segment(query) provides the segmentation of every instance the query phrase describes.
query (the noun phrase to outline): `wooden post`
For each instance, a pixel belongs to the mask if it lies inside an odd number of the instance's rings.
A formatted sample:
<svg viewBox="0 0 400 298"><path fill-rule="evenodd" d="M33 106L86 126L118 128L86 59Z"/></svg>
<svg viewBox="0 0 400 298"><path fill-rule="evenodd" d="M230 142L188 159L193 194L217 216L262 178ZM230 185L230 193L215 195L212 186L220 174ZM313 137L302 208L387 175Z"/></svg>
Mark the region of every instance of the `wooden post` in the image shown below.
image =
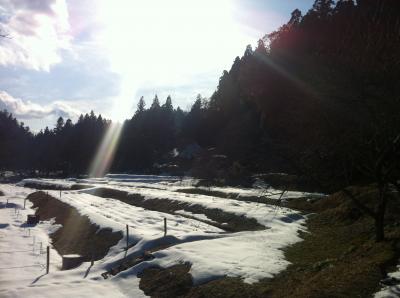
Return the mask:
<svg viewBox="0 0 400 298"><path fill-rule="evenodd" d="M50 248L51 247L47 246L47 261L46 274L50 273L49 272L50 258Z"/></svg>
<svg viewBox="0 0 400 298"><path fill-rule="evenodd" d="M26 203L26 197L24 200L24 209L25 211Z"/></svg>
<svg viewBox="0 0 400 298"><path fill-rule="evenodd" d="M168 219L164 218L164 238L167 234L167 220Z"/></svg>
<svg viewBox="0 0 400 298"><path fill-rule="evenodd" d="M75 268L81 265L84 259L81 255L77 254L71 254L67 255L63 255L62 258L62 270L67 270Z"/></svg>
<svg viewBox="0 0 400 298"><path fill-rule="evenodd" d="M95 265L94 264L95 254L95 246L93 242L92 241L91 250L91 266Z"/></svg>
<svg viewBox="0 0 400 298"><path fill-rule="evenodd" d="M126 225L126 250L128 250L129 240L129 227L127 223Z"/></svg>
<svg viewBox="0 0 400 298"><path fill-rule="evenodd" d="M60 200L61 198L62 191L60 189Z"/></svg>

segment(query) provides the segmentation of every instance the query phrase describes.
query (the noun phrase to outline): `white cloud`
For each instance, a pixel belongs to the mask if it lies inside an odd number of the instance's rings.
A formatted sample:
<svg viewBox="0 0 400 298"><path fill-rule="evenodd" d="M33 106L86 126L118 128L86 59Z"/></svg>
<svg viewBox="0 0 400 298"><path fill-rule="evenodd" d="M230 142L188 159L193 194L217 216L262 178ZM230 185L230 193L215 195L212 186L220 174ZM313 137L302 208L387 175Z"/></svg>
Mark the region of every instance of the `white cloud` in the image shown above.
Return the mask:
<svg viewBox="0 0 400 298"><path fill-rule="evenodd" d="M15 98L6 92L4 91L0 91L0 109L5 109L16 116L17 118L26 119L34 119L43 118L49 116L60 116L66 118L76 118L81 112L77 109L71 106L68 102L60 101L55 101L48 105L41 105L34 103L30 101L25 101L19 98Z"/></svg>
<svg viewBox="0 0 400 298"><path fill-rule="evenodd" d="M10 37L0 39L0 65L8 65L21 66L25 68L37 70L44 70L48 71L52 65L61 62L60 50L69 49L71 37L69 33L70 26L69 25L67 4L65 0L0 0L0 29Z"/></svg>

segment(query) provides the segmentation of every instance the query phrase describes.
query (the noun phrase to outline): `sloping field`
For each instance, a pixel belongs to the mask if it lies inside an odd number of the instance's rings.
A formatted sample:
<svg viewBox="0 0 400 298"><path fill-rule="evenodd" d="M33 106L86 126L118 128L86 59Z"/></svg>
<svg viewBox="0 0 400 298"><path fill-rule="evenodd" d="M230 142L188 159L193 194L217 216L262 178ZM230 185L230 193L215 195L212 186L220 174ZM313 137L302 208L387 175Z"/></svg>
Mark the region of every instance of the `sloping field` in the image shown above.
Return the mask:
<svg viewBox="0 0 400 298"><path fill-rule="evenodd" d="M182 179L174 177L121 175L97 179L73 180L50 180L28 179L29 186L40 185L40 189L47 189L45 196L50 196L61 204L72 207L91 224L107 230L111 234L122 233L123 237L108 253L102 261L90 275L97 274L97 278L101 278L99 271L109 271L121 264L122 260L134 260L144 255L145 251L151 251L154 257L127 268L108 278L107 282L135 279L146 268L167 268L185 265L186 270L195 286L225 276L243 279L246 283L253 283L265 278L271 277L285 269L290 264L284 259L283 248L301 240L297 233L304 230L305 218L297 211L273 205L245 200L245 196L263 196L263 189L250 189L230 188L225 191L235 196L225 197L181 192L182 188L192 189L195 182L191 179ZM302 197L308 194L294 192L284 193L276 191L268 197L274 200L291 199ZM85 184L86 189L74 190L77 184ZM164 218L167 223L167 236L164 235ZM129 239L126 234L126 225L129 225ZM125 251L127 239L129 244L129 249ZM49 214L45 218L49 218L53 215Z"/></svg>

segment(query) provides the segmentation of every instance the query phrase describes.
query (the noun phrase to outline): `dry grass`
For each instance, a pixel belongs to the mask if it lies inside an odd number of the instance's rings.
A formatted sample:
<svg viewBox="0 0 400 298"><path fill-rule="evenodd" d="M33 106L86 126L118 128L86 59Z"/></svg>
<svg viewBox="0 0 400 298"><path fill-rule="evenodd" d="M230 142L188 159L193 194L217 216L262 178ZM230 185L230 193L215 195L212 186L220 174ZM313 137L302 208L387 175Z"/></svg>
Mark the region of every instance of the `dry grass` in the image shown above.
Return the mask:
<svg viewBox="0 0 400 298"><path fill-rule="evenodd" d="M400 232L398 218L399 203L392 199L387 218L387 230L388 240L380 243L374 242L374 221L360 213L342 193L337 193L327 198L314 203L293 200L292 207L301 206L309 212L318 212L308 219L308 229L310 233L303 233L303 241L285 249L285 256L292 264L284 271L273 279L265 280L251 286L254 297L369 297L379 289L379 282L398 260ZM369 187L353 189L364 202L371 204L377 195L374 189ZM245 292L250 288L241 282L230 279L224 279L214 282L213 289L218 288L222 291L229 283L236 287L241 285ZM209 288L205 285L191 291L196 295L188 295L188 297L206 297ZM229 293L220 295L220 297L237 297Z"/></svg>
<svg viewBox="0 0 400 298"><path fill-rule="evenodd" d="M271 279L266 279L252 285L246 284L238 278L224 278L194 287L189 273L190 265L182 264L167 268L151 268L142 272L140 287L148 295L155 297L189 297L193 298L208 297L301 297L314 298L321 297L369 297L379 289L379 281L385 277L386 273L394 269L400 255L400 201L390 200L387 217L386 228L387 240L378 244L374 240L374 223L372 219L362 214L343 193L337 193L313 203L302 199L291 200L287 203L289 207L311 213L307 222L308 232L300 235L305 240L285 249L285 257L291 264L287 269ZM172 212L178 209L204 213L204 210L185 209L180 203L161 199L145 200L139 195L132 196L123 192L104 190L100 195L117 198L125 202L152 210ZM62 210L63 222L70 228L65 237L65 241L61 241L62 235L53 239L63 247L68 247L67 240L69 235L81 234L80 227L87 224L80 224L78 219ZM365 203L372 206L376 197L374 186L350 188ZM47 217L53 217L54 211L61 206L50 205L46 208L41 208L44 216L48 211ZM75 224L67 222L70 215ZM45 194L40 193L41 200L46 199ZM88 235L83 232L83 239ZM80 247L76 242L73 246ZM104 238L110 238L109 234Z"/></svg>
<svg viewBox="0 0 400 298"><path fill-rule="evenodd" d="M158 268L149 268L144 270L139 276L141 278L139 288L143 290L146 295L153 297L180 297L188 293L193 285L192 279L190 273L189 275L190 265L188 264L179 264L166 269Z"/></svg>
<svg viewBox="0 0 400 298"><path fill-rule="evenodd" d="M302 233L303 241L285 249L285 256L292 264L287 269L271 279L266 279L252 285L246 284L237 278L224 278L185 290L181 297L199 298L204 297L305 297L309 298L326 297L369 297L379 289L379 281L389 272L393 269L398 260L400 249L400 219L398 218L400 205L398 201L392 199L388 209L386 231L388 240L377 244L374 240L374 225L373 220L359 212L342 193L336 193L327 198L313 203L302 200L294 200L288 203L292 208L301 209L308 213L313 212L307 223L309 233ZM371 187L352 188L359 198L368 204L372 204L376 196L375 190ZM161 291L148 292L155 297L164 297ZM152 284L148 274L146 284Z"/></svg>

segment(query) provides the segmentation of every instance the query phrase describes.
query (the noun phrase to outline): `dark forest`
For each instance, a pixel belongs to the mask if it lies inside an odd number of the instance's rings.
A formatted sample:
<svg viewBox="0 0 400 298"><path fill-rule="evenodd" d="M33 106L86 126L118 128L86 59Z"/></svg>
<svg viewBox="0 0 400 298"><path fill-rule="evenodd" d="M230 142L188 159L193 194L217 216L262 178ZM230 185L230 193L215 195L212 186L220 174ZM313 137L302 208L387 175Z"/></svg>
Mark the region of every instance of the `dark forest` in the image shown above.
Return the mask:
<svg viewBox="0 0 400 298"><path fill-rule="evenodd" d="M163 172L184 173L211 179L240 180L251 173L274 172L286 172L304 177L316 187L331 191L355 182L376 181L376 161L382 158L382 163L394 165L389 175L398 175L400 118L398 114L400 107L400 69L399 2L394 0L380 1L365 0L345 1L318 0L304 16L296 9L284 26L260 39L256 48L248 46L242 57L236 57L230 70L223 72L212 98L196 97L189 112L173 106L172 98L159 99L156 94L149 108L141 97L134 115L123 123L123 130L111 171L116 172L157 173ZM57 172L65 176L86 174L100 142L111 122L92 112L80 116L76 123L60 117L54 128L47 128L35 134L5 110L0 115L0 168L6 170L20 170L45 175ZM189 156L181 156L191 150Z"/></svg>

